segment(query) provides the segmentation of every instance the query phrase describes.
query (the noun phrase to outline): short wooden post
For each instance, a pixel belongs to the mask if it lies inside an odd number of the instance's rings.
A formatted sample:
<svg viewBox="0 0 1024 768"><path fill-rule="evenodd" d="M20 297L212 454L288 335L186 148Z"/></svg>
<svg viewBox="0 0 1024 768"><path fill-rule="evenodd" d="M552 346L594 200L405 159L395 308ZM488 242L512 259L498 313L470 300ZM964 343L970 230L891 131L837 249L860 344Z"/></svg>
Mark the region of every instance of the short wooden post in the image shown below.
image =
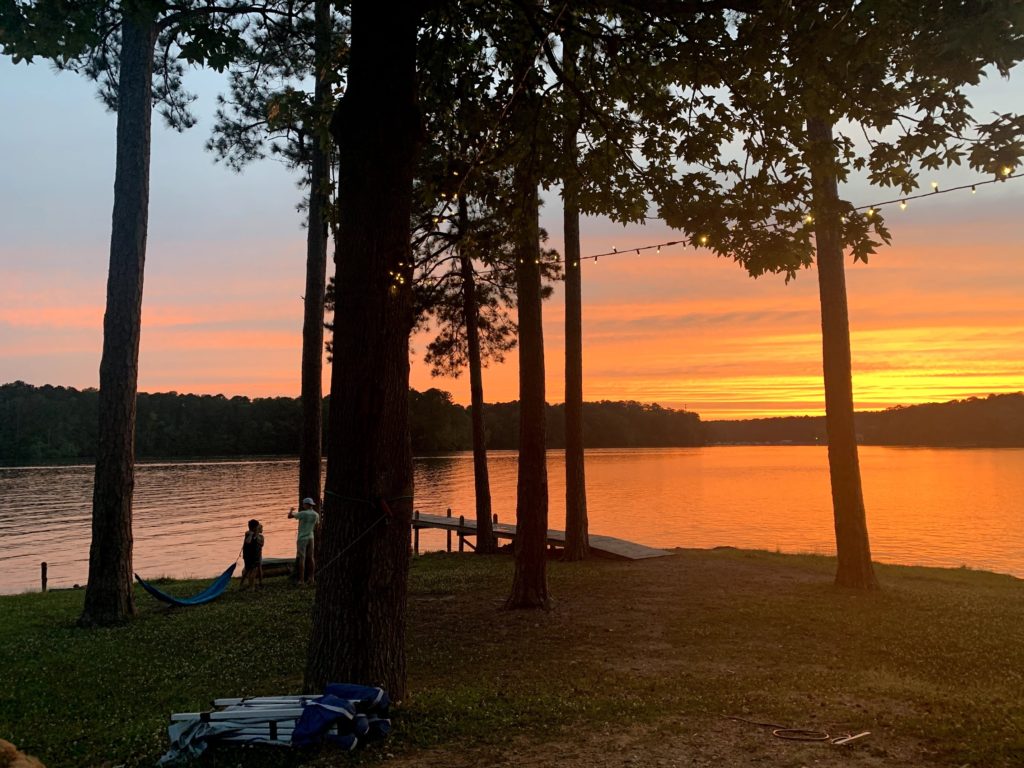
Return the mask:
<svg viewBox="0 0 1024 768"><path fill-rule="evenodd" d="M46 561L40 563L41 569L41 590L43 593L47 592L47 572L48 566Z"/></svg>
<svg viewBox="0 0 1024 768"><path fill-rule="evenodd" d="M459 520L459 551L460 553L464 552L464 548L465 534L464 530L465 524L465 517L462 515L460 515Z"/></svg>
<svg viewBox="0 0 1024 768"><path fill-rule="evenodd" d="M446 530L447 544L447 551L450 552L452 551L452 533L450 529ZM451 508L447 508L447 517L450 518L452 517L452 512Z"/></svg>
<svg viewBox="0 0 1024 768"><path fill-rule="evenodd" d="M420 533L420 528L415 522L419 520L420 514L419 510L414 510L413 536L414 544L414 554L419 555Z"/></svg>

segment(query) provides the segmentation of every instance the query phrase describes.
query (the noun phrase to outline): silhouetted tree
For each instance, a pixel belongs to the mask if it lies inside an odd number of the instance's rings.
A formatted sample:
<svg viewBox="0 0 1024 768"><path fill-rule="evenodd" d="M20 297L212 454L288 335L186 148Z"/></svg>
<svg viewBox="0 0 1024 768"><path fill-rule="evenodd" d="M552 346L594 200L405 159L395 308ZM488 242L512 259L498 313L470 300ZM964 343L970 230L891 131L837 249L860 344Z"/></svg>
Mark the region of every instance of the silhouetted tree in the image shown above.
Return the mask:
<svg viewBox="0 0 1024 768"><path fill-rule="evenodd" d="M303 301L304 309L301 373L302 435L299 457L298 498L321 498L322 376L328 226L334 194L330 171L333 156L328 126L343 63L347 52L347 19L332 13L330 0L317 0L294 7L289 15L278 23L263 25L253 30L246 54L231 72L229 97L221 97L215 127L206 147L236 171L269 153L293 168L301 169L303 185L307 186L306 288Z"/></svg>
<svg viewBox="0 0 1024 768"><path fill-rule="evenodd" d="M490 360L501 362L505 353L515 345L515 325L509 315L512 288L506 272L493 266L500 263L507 231L489 203L500 183L501 156L485 143L501 112L491 93L491 63L484 38L478 34L464 10L452 5L432 15L423 36L433 42L421 49L427 130L432 137L431 150L421 161L417 200L416 263L415 285L421 325L431 325L436 335L427 347L425 358L433 374L457 377L468 367L470 382L477 553L492 554L498 547L493 531L484 424L482 367ZM493 279L478 280L476 264L480 263Z"/></svg>
<svg viewBox="0 0 1024 768"><path fill-rule="evenodd" d="M181 89L184 62L223 69L242 48L241 36L247 19L273 13L272 5L241 0L203 3L186 0L153 4L131 0L121 3L94 0L71 4L50 0L33 3L0 5L3 50L21 61L37 56L53 60L58 67L78 71L99 82L101 99L118 114L112 228L99 393L99 434L94 485L90 565L81 625L114 624L135 614L132 592L132 497L134 485L134 442L143 278L148 224L149 170L152 107L157 103L169 125L182 130L195 122L187 110L191 97Z"/></svg>
<svg viewBox="0 0 1024 768"><path fill-rule="evenodd" d="M564 166L562 188L565 267L565 407L566 536L563 557L571 561L585 559L589 550L589 540L584 457L583 411L582 318L581 253L579 223L578 135L579 118L573 95L567 95L564 119L563 160ZM575 78L577 50L572 34L563 34L562 68L567 79Z"/></svg>
<svg viewBox="0 0 1024 768"><path fill-rule="evenodd" d="M306 690L321 690L325 683L336 680L382 684L396 700L406 693L405 627L413 480L408 418L409 336L413 323L411 225L413 179L421 138L416 82L416 46L420 4L411 0L385 4L364 0L354 0L351 11L351 45L346 92L335 109L330 128L339 154L339 225L335 256L337 272L328 445L328 465L323 509L321 555L306 672Z"/></svg>
<svg viewBox="0 0 1024 768"><path fill-rule="evenodd" d="M690 125L706 127L705 139L723 147L721 159L706 170L685 171L663 200L666 220L694 234L695 242L740 260L753 276L780 271L790 277L816 259L818 267L829 457L838 558L837 585L868 589L878 588L871 562L854 427L849 330L843 262L844 248L863 261L890 237L879 211L860 212L838 195L838 183L859 172L873 185L898 187L904 195L917 188L919 171L967 162L972 168L997 175L1018 164L1024 145L1020 140L1024 119L1006 114L985 125L973 120L963 89L983 77L986 66L994 66L1003 74L1024 55L1024 6L1011 0L988 3L983 7L933 2L848 3L837 0L809 7L778 3L735 18L733 31L717 48L725 61L705 83L693 81L694 72L685 72ZM725 148L739 137L744 157L733 160ZM712 88L727 89L728 101L708 93ZM865 144L854 143L852 132L865 136Z"/></svg>

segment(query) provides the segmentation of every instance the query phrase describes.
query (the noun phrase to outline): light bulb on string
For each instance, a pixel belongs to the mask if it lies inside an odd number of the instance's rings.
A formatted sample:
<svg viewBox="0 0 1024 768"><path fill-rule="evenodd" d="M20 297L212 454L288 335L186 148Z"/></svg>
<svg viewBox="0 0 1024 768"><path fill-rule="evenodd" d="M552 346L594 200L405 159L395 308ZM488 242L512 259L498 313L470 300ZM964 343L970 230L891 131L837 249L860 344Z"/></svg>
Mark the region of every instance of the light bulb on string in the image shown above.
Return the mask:
<svg viewBox="0 0 1024 768"><path fill-rule="evenodd" d="M637 247L629 247L621 251L615 245L607 252L599 255L625 254L632 250L637 256L641 256L641 251L654 249L659 256L663 246L671 246L677 244L690 245L694 247L708 246L710 239L709 234L698 234L691 239L685 238L679 241L669 241ZM872 219L876 213L881 214L882 207L886 204L899 204L901 210L906 210L910 199L916 199L924 195L916 195L909 198L905 198L886 201L884 204L864 206L852 209L852 214L840 214L838 218L843 225L847 225L863 211L865 218ZM931 182L934 191L942 193L956 191L970 188L972 195L977 193L976 184L965 185L942 190L938 189L938 182ZM1009 166L1001 167L1001 173L1005 176L1015 178L1019 177L1013 174L1014 168ZM802 220L807 223L813 223L815 218L811 212L801 215ZM598 255L580 257L579 261L573 262L572 266L578 267L583 259L592 259L597 263ZM1007 180L998 178L977 183L984 184ZM779 223L765 225L769 227L778 227Z"/></svg>
<svg viewBox="0 0 1024 768"><path fill-rule="evenodd" d="M936 181L932 181L931 184L932 189L933 193L938 192L939 186L938 182Z"/></svg>

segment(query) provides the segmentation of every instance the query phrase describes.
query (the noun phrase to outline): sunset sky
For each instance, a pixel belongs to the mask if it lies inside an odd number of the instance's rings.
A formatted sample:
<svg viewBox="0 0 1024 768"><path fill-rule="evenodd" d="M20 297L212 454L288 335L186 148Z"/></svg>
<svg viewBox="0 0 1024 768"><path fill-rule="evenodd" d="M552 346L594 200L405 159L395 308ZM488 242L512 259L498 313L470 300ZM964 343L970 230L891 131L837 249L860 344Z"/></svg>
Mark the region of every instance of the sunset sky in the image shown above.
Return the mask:
<svg viewBox="0 0 1024 768"><path fill-rule="evenodd" d="M209 134L214 97L223 81L213 73L194 73L186 83L198 94L199 125L182 135L167 130L154 115L150 218L139 390L298 396L305 252L296 181L282 166L267 160L238 175L217 164L202 147ZM823 412L817 277L809 270L788 285L780 278L751 279L734 263L678 246L652 254L611 256L583 264L585 400L630 399L695 410L707 419ZM1024 390L1024 178L941 196L887 209L895 245L848 269L856 406L864 409ZM57 75L44 64L15 67L5 60L0 61L0 141L5 150L0 191L0 380L85 387L97 386L112 193L115 120L95 98L93 85L70 73ZM583 254L638 247L675 238L677 234L659 225L624 228L604 220L587 218L582 225ZM544 307L549 402L563 400L563 307L560 289ZM1024 112L1024 73L1009 81L993 80L971 93L979 113ZM518 399L515 355L485 371L485 397L489 402ZM414 339L412 387L449 389L458 402L468 402L468 380L432 379L421 360L427 338ZM554 248L561 248L560 208L551 194L542 218ZM894 195L865 188L845 191L850 199L865 205ZM943 188L978 178L964 170L933 175Z"/></svg>

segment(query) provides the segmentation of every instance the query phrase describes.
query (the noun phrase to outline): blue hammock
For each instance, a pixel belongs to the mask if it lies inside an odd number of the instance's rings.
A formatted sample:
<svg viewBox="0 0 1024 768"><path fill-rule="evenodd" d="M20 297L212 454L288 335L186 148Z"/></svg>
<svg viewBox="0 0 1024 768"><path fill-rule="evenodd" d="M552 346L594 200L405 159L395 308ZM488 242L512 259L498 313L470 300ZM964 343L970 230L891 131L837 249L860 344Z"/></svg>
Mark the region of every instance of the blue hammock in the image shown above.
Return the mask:
<svg viewBox="0 0 1024 768"><path fill-rule="evenodd" d="M166 593L144 580L135 573L135 577L141 586L154 597L162 602L177 606L192 606L201 605L212 601L219 597L227 589L238 562L233 564L205 589L192 597L180 598Z"/></svg>

